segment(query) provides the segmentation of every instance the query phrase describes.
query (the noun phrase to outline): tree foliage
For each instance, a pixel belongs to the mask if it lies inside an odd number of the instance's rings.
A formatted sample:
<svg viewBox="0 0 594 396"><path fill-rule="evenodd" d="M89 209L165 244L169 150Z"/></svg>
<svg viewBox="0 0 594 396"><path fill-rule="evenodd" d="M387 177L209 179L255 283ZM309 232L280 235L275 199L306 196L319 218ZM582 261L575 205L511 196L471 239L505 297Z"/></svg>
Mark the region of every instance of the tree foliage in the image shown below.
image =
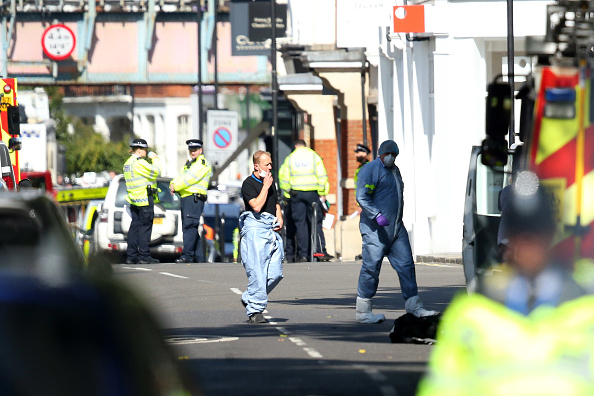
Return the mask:
<svg viewBox="0 0 594 396"><path fill-rule="evenodd" d="M94 131L92 126L84 124L80 119L67 115L63 108L63 95L56 86L45 87L49 100L50 117L56 121L56 140L65 147L66 167L66 174L80 176L85 172L99 172L105 170L113 170L121 174L124 163L129 156L128 152L129 148L127 143L129 136L125 136L122 142L114 142L106 141L103 135ZM69 125L72 132L69 132Z"/></svg>

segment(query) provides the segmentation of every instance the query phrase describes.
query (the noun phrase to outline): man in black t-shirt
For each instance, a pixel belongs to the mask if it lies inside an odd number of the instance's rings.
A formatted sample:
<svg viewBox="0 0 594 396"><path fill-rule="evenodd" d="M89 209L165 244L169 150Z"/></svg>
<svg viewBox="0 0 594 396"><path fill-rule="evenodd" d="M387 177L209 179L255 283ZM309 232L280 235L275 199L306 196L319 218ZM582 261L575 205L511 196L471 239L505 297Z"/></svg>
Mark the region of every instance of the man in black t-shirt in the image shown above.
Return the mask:
<svg viewBox="0 0 594 396"><path fill-rule="evenodd" d="M268 300L268 295L282 279L282 262L284 258L284 252L282 239L279 233L283 226L283 221L277 194L271 173L272 165L270 152L258 151L253 155L254 171L242 184L242 196L246 209L240 217L241 239L241 259L248 277L248 286L242 297L242 302L246 309L249 323L266 323L262 313L266 308Z"/></svg>

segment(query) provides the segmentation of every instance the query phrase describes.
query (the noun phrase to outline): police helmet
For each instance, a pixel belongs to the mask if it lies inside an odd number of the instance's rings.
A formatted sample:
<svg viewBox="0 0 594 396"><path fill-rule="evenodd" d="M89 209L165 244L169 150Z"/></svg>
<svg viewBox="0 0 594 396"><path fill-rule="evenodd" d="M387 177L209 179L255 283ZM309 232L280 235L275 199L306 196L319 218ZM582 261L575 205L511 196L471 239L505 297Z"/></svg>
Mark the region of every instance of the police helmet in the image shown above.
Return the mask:
<svg viewBox="0 0 594 396"><path fill-rule="evenodd" d="M523 233L531 233L541 235L553 235L556 229L556 223L552 203L550 198L546 193L537 176L533 172L525 171L519 173L511 187L511 191L509 203L503 208L501 221L505 223L507 231L511 235L517 235Z"/></svg>
<svg viewBox="0 0 594 396"><path fill-rule="evenodd" d="M146 140L142 139L134 139L130 145L131 148L143 148L148 149L148 145Z"/></svg>
<svg viewBox="0 0 594 396"><path fill-rule="evenodd" d="M372 151L365 145L361 144L357 144L356 148L355 148L354 152L365 152L365 154L368 154Z"/></svg>

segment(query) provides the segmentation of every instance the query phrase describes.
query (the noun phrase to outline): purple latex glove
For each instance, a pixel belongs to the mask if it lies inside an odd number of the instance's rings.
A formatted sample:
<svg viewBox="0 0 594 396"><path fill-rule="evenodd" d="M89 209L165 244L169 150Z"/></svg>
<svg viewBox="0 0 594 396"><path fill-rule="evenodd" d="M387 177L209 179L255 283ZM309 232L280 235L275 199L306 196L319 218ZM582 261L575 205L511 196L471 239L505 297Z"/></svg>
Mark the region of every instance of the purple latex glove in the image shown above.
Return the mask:
<svg viewBox="0 0 594 396"><path fill-rule="evenodd" d="M380 213L375 219L378 225L381 226L388 226L389 224L389 222L386 217L385 217Z"/></svg>

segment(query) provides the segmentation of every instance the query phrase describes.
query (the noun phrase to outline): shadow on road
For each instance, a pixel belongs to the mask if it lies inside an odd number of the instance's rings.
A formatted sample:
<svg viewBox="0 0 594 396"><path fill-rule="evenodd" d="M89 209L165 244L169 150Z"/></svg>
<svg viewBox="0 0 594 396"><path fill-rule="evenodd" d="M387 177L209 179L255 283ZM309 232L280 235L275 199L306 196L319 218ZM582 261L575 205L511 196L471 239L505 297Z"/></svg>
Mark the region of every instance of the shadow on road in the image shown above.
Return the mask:
<svg viewBox="0 0 594 396"><path fill-rule="evenodd" d="M392 362L370 361L363 364L344 360L327 360L320 362L314 359L191 359L183 361L183 365L200 380L200 384L206 396L265 395L299 396L308 395L331 395L344 396L355 395L359 396L388 394L396 394L400 396L413 396L425 365L418 362ZM368 374L372 370L381 371L381 376ZM392 388L394 392L390 393L386 388Z"/></svg>

